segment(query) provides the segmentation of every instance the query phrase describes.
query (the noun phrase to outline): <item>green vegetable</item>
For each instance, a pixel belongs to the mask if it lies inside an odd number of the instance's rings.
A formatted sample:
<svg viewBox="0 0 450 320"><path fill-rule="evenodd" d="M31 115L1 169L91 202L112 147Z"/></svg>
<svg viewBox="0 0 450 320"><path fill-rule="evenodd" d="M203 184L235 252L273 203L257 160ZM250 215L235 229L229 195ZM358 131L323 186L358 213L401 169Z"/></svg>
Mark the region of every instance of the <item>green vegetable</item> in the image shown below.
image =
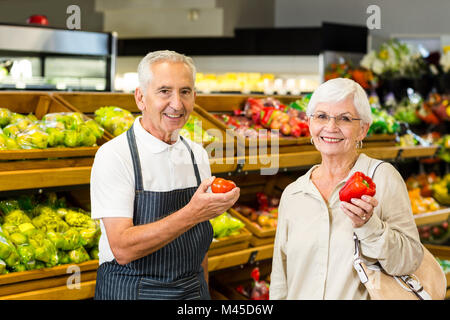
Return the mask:
<svg viewBox="0 0 450 320"><path fill-rule="evenodd" d="M46 129L46 131L48 134L48 145L51 147L62 146L64 143L65 136L64 131L61 130L56 128L54 128L50 127Z"/></svg>
<svg viewBox="0 0 450 320"><path fill-rule="evenodd" d="M220 238L225 237L230 235L234 232L240 229L244 226L244 223L238 219L235 218L230 215L226 212L211 220L210 221L212 225L214 233L214 237L216 238Z"/></svg>
<svg viewBox="0 0 450 320"><path fill-rule="evenodd" d="M16 232L16 233L11 234L9 238L13 243L17 246L24 244L26 244L28 241L27 236L24 235L24 234Z"/></svg>
<svg viewBox="0 0 450 320"><path fill-rule="evenodd" d="M0 274L5 274L7 271L6 267L6 263L2 260L0 258Z"/></svg>
<svg viewBox="0 0 450 320"><path fill-rule="evenodd" d="M95 247L91 249L89 253L91 259L96 260L100 259L99 258L98 253L99 255L99 251L98 247Z"/></svg>
<svg viewBox="0 0 450 320"><path fill-rule="evenodd" d="M76 130L67 130L65 133L64 141L64 145L67 147L76 147L78 144L78 134Z"/></svg>
<svg viewBox="0 0 450 320"><path fill-rule="evenodd" d="M0 235L0 259L4 260L9 257L13 249L13 247L9 242L6 237L2 232Z"/></svg>
<svg viewBox="0 0 450 320"><path fill-rule="evenodd" d="M69 254L70 262L75 263L81 263L89 260L90 259L89 255L83 247L80 247L80 248L70 251Z"/></svg>
<svg viewBox="0 0 450 320"><path fill-rule="evenodd" d="M81 237L81 245L86 248L90 248L97 244L96 242L97 238L97 235L99 230L94 228L88 228L84 229L80 229L79 233Z"/></svg>
<svg viewBox="0 0 450 320"><path fill-rule="evenodd" d="M9 109L5 108L0 108L0 127L2 128L9 124L11 119L11 113Z"/></svg>
<svg viewBox="0 0 450 320"><path fill-rule="evenodd" d="M26 264L30 262L30 261L34 261L35 257L35 251L34 247L28 244L24 244L19 246L18 245L17 249L20 260L21 263Z"/></svg>
<svg viewBox="0 0 450 320"><path fill-rule="evenodd" d="M25 213L25 212L19 209L12 211L5 216L4 219L5 223L10 224L16 225L17 226L23 223L27 223L32 221L30 219Z"/></svg>
<svg viewBox="0 0 450 320"><path fill-rule="evenodd" d="M69 264L71 261L68 252L62 250L58 250L59 263L62 264Z"/></svg>

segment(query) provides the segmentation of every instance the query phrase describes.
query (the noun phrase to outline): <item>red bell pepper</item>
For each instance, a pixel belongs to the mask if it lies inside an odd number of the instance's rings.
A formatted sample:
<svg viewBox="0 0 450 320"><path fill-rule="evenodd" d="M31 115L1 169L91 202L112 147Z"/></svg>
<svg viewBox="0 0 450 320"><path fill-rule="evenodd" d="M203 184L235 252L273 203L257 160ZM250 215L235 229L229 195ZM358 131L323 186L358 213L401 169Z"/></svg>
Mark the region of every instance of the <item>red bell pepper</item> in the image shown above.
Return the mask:
<svg viewBox="0 0 450 320"><path fill-rule="evenodd" d="M259 206L259 210L265 210L269 205L269 201L268 197L265 193L261 192L257 192L256 195Z"/></svg>
<svg viewBox="0 0 450 320"><path fill-rule="evenodd" d="M373 182L371 178L358 171L353 174L342 188L339 193L339 197L341 201L350 202L352 198L360 199L363 195L367 195L371 196L375 195L376 191L376 186L374 182Z"/></svg>

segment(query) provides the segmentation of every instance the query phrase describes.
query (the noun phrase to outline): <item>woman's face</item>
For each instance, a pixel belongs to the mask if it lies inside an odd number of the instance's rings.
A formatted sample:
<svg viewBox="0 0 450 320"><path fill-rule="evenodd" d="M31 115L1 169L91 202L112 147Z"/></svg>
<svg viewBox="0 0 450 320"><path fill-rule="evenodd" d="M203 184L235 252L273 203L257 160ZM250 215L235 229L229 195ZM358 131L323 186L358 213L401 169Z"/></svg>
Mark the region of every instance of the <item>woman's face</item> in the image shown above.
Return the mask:
<svg viewBox="0 0 450 320"><path fill-rule="evenodd" d="M308 118L310 132L315 146L322 155L332 156L353 153L356 149L357 142L362 140L366 135L370 125L365 124L361 126L361 120L352 120L358 118L360 118L353 103L353 96L350 96L343 100L338 102L321 102L317 104L313 116ZM328 116L339 118L329 118L327 122Z"/></svg>

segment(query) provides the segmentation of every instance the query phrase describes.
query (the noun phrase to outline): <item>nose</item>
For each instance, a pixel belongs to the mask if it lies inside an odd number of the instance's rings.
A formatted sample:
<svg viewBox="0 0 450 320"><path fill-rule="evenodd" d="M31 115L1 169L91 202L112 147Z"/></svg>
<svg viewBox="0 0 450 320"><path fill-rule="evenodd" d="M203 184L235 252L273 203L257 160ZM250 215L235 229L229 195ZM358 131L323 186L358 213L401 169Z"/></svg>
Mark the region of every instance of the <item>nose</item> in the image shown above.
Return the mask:
<svg viewBox="0 0 450 320"><path fill-rule="evenodd" d="M170 105L173 109L178 110L182 110L183 108L183 102L181 96L182 95L178 92L177 92L173 94L172 97Z"/></svg>
<svg viewBox="0 0 450 320"><path fill-rule="evenodd" d="M336 117L330 117L329 121L327 122L326 127L330 128L331 129L336 129L338 127L337 122L337 121Z"/></svg>

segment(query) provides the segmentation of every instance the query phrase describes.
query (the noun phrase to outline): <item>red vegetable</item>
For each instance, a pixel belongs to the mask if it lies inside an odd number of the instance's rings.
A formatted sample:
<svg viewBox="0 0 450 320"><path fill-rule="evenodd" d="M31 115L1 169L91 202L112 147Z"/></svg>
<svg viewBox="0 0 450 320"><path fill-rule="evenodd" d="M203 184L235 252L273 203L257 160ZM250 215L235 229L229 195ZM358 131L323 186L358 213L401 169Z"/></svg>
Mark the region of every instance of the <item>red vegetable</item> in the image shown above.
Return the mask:
<svg viewBox="0 0 450 320"><path fill-rule="evenodd" d="M233 181L224 179L222 178L216 178L213 182L211 186L211 189L213 193L225 193L235 188L237 186L236 185Z"/></svg>
<svg viewBox="0 0 450 320"><path fill-rule="evenodd" d="M376 186L372 179L361 172L355 172L348 180L342 188L339 193L339 197L341 201L350 202L351 199L354 198L360 199L363 195L367 195L371 196L375 195L376 191Z"/></svg>

